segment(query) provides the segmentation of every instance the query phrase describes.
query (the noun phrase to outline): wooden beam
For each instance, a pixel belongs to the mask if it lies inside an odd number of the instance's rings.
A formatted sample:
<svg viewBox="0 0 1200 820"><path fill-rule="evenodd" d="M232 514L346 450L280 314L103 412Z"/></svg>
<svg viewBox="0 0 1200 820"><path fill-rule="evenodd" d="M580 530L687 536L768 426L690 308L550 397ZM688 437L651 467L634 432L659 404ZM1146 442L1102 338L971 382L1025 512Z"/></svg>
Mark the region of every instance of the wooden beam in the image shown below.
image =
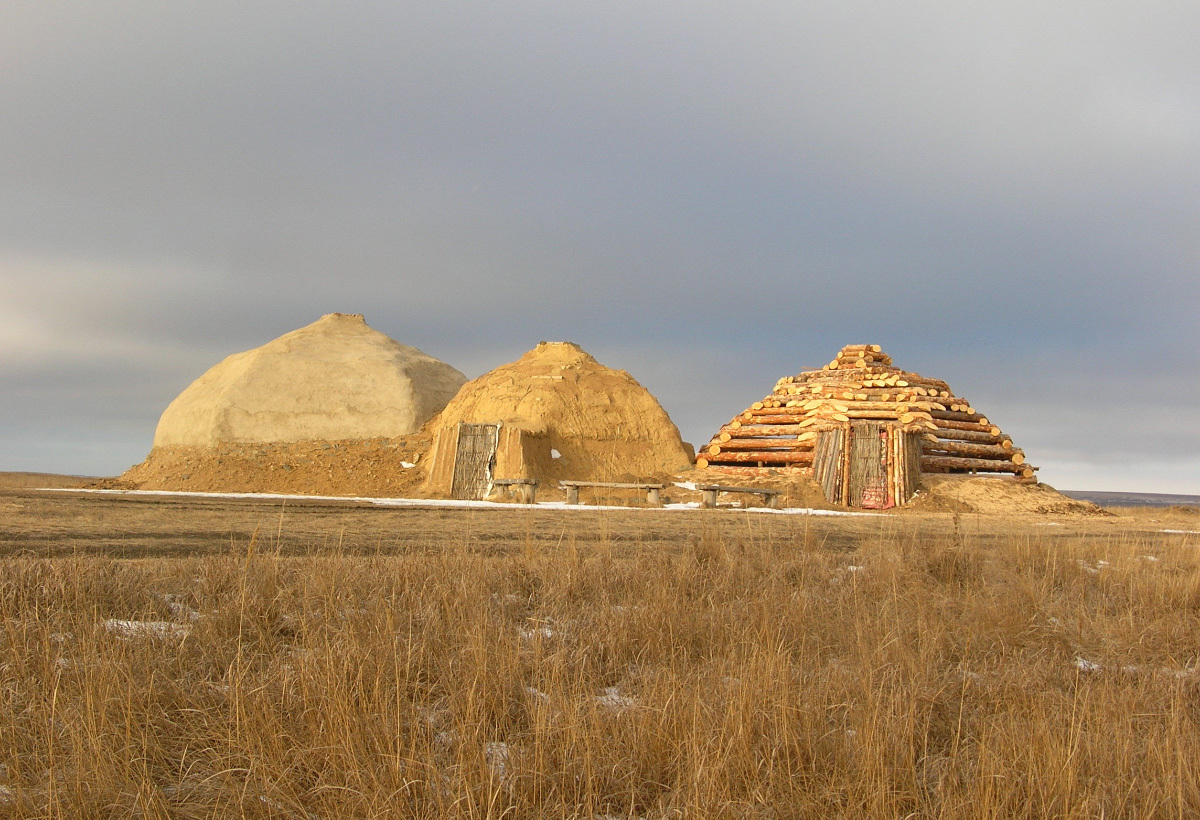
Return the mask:
<svg viewBox="0 0 1200 820"><path fill-rule="evenodd" d="M1000 432L966 430L940 429L935 433L929 435L942 439L998 444L1009 439Z"/></svg>
<svg viewBox="0 0 1200 820"><path fill-rule="evenodd" d="M801 441L793 437L791 438L774 438L738 439L725 442L714 442L705 447L706 452L712 456L716 456L719 453L737 450L772 450L783 451L807 449L811 450L814 445L814 441L810 439Z"/></svg>
<svg viewBox="0 0 1200 820"><path fill-rule="evenodd" d="M942 456L921 456L921 467L923 471L932 473L949 472L992 472L1011 473L1028 477L1032 477L1036 468L1021 464L1016 464L1011 461L1000 461Z"/></svg>
<svg viewBox="0 0 1200 820"><path fill-rule="evenodd" d="M812 451L768 451L722 452L718 455L707 455L703 457L709 465L722 462L741 463L750 463L761 462L765 464L776 464L807 465L812 464L814 456Z"/></svg>
<svg viewBox="0 0 1200 820"><path fill-rule="evenodd" d="M932 411L931 415L936 420L942 420L962 422L974 422L980 424L986 424L986 418L974 412L952 411L947 410L943 411Z"/></svg>
<svg viewBox="0 0 1200 820"><path fill-rule="evenodd" d="M729 440L726 435L730 438L745 438L761 436L796 436L807 432L807 428L803 428L796 424L789 425L739 425L738 427L726 426L719 431L718 437L725 441Z"/></svg>
<svg viewBox="0 0 1200 820"><path fill-rule="evenodd" d="M997 444L983 444L971 442L945 441L937 441L933 442L926 440L923 444L923 452L931 454L936 452L973 458L996 459L1005 459L1012 460L1017 464L1022 463L1024 457L1022 451L1015 449L1009 449ZM1019 453L1021 461L1014 460Z"/></svg>
<svg viewBox="0 0 1200 820"><path fill-rule="evenodd" d="M997 436L1001 435L1001 431L999 427L992 424L982 417L974 421L958 421L938 418L936 414L932 414L934 417L933 421L938 428L946 430L957 430L983 432L988 432Z"/></svg>

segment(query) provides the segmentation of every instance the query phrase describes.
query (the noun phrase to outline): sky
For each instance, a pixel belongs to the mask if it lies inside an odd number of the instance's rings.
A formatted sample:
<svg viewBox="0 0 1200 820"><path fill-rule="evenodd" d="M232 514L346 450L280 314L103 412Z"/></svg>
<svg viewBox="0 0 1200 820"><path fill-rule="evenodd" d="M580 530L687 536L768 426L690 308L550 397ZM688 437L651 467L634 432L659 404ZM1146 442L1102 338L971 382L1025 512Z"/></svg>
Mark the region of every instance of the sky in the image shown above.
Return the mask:
<svg viewBox="0 0 1200 820"><path fill-rule="evenodd" d="M647 386L696 445L786 376L827 363L845 343L879 343L900 367L944 380L1012 437L1057 488L1200 494L1200 4L1189 2L632 2L306 2L12 2L0 4L0 469L113 476L145 457L161 410L210 365L333 312L364 313L370 326L476 376L547 340L570 340Z"/></svg>

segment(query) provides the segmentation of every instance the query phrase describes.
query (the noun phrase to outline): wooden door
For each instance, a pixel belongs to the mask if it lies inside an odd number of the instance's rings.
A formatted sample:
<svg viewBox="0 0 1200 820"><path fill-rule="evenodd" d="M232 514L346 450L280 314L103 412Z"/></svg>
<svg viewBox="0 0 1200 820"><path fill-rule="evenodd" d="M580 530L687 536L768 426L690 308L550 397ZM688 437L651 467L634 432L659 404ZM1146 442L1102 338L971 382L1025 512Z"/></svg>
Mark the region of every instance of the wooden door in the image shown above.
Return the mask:
<svg viewBox="0 0 1200 820"><path fill-rule="evenodd" d="M832 503L840 505L844 503L844 469L846 437L842 428L839 427L823 431L818 434L814 457L814 477L820 485L827 500Z"/></svg>
<svg viewBox="0 0 1200 820"><path fill-rule="evenodd" d="M918 489L920 480L921 434L893 428L890 432L891 439L890 456L890 472L892 487L892 496L895 506L905 505Z"/></svg>
<svg viewBox="0 0 1200 820"><path fill-rule="evenodd" d="M882 422L855 422L850 426L849 481L848 506L869 509L882 509L889 506L888 481L888 429Z"/></svg>
<svg viewBox="0 0 1200 820"><path fill-rule="evenodd" d="M459 423L451 493L451 497L457 499L483 500L491 490L492 474L499 435L499 425Z"/></svg>

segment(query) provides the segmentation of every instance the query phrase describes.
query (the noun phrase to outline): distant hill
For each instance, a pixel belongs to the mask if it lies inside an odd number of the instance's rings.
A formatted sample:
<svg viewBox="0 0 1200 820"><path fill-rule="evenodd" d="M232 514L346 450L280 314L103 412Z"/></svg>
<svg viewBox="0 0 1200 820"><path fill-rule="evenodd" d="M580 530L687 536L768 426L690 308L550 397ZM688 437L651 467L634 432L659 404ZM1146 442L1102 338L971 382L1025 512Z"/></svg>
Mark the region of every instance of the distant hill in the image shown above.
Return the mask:
<svg viewBox="0 0 1200 820"><path fill-rule="evenodd" d="M1165 507L1191 505L1200 505L1200 495L1185 495L1150 493L1083 491L1063 490L1062 494L1075 499L1088 501L1101 506L1136 506Z"/></svg>
<svg viewBox="0 0 1200 820"><path fill-rule="evenodd" d="M62 488L83 487L94 483L99 479L92 477L30 472L0 472L0 489L51 488Z"/></svg>

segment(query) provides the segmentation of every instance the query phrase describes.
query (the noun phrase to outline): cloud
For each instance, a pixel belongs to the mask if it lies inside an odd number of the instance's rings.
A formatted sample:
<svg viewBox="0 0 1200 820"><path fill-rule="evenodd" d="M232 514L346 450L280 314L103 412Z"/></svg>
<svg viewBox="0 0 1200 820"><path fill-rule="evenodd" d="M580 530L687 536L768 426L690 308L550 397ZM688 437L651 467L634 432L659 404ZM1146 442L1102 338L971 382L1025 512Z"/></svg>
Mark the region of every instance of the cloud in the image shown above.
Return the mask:
<svg viewBox="0 0 1200 820"><path fill-rule="evenodd" d="M514 359L541 338L575 339L597 355L630 362L696 439L782 376L828 359L843 342L880 342L903 365L945 377L974 396L992 389L983 362L1002 360L1005 375L1033 387L1008 407L1031 438L1054 429L1055 463L1085 463L1090 439L1056 427L1060 407L1091 394L1093 384L1140 380L1161 393L1200 345L1200 242L1195 233L1200 141L1200 9L1190 3L800 4L510 2L501 4L162 3L11 4L0 10L0 325L0 378L47 376L27 387L22 419L80 363L161 401L226 354L256 346L332 311L363 312L374 327L472 372ZM75 381L76 407L57 416L65 430L86 417L95 382ZM1138 442L1144 461L1170 456L1171 444L1158 434ZM1137 429L1161 429L1160 413L1151 405L1131 409ZM1169 406L1195 427L1190 394Z"/></svg>

